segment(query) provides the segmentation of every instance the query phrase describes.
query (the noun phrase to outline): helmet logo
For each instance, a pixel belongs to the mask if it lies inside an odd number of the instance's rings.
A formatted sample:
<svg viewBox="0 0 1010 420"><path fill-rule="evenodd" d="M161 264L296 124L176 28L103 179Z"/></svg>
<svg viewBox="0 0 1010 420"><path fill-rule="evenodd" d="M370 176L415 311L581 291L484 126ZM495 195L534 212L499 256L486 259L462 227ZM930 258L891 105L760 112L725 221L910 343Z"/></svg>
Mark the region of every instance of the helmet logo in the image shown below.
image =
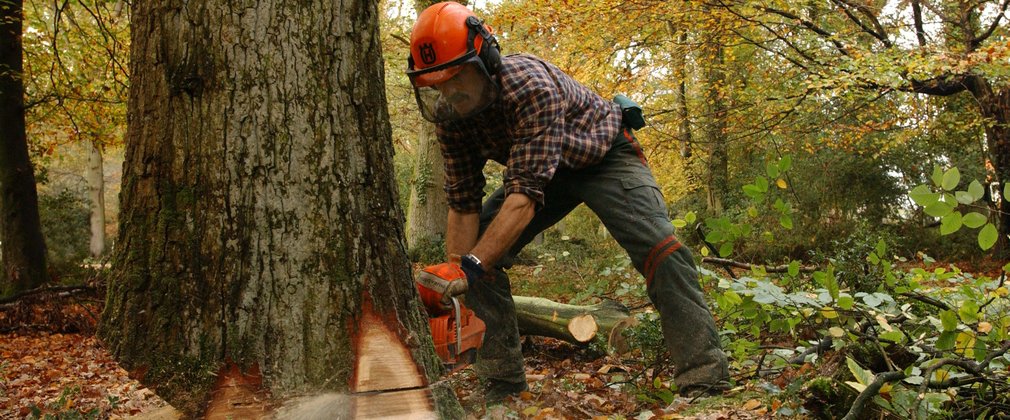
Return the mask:
<svg viewBox="0 0 1010 420"><path fill-rule="evenodd" d="M423 63L428 65L433 64L436 60L436 54L434 49L431 43L426 43L421 45L419 51L421 59Z"/></svg>

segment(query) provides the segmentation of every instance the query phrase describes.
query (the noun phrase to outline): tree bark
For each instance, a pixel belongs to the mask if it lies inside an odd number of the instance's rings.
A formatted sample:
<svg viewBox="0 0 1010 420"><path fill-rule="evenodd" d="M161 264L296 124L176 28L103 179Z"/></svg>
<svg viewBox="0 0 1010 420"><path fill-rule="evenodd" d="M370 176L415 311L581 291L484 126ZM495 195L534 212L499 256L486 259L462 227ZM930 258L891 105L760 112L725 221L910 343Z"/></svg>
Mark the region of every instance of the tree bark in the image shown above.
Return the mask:
<svg viewBox="0 0 1010 420"><path fill-rule="evenodd" d="M89 248L91 257L97 259L101 257L104 252L105 246L105 214L104 191L104 169L102 152L97 143L91 142L89 149L89 163L86 176L90 208L90 237Z"/></svg>
<svg viewBox="0 0 1010 420"><path fill-rule="evenodd" d="M263 387L275 399L332 391L355 399L382 398L392 389L428 395L416 405L384 404L384 416L460 417L456 396L444 384L428 388L442 372L415 289L404 243L403 218L393 177L391 135L384 91L376 2L262 0L241 5L226 1L137 0L131 3L131 78L119 234L100 335L121 365L190 417L196 415L213 386L215 373L229 371L260 372Z"/></svg>
<svg viewBox="0 0 1010 420"><path fill-rule="evenodd" d="M444 162L433 124L424 123L419 128L417 153L411 187L406 232L408 249L415 249L420 246L429 246L444 240L447 224L448 206L444 186Z"/></svg>
<svg viewBox="0 0 1010 420"><path fill-rule="evenodd" d="M534 335L554 338L581 345L598 340L606 345L607 351L621 353L629 349L621 331L635 324L635 320L625 306L615 301L607 300L599 304L587 306L568 305L536 297L514 296L518 326L521 335Z"/></svg>
<svg viewBox="0 0 1010 420"><path fill-rule="evenodd" d="M990 82L979 76L966 77L966 86L975 99L981 115L991 122L985 126L985 134L990 160L996 173L1002 196L1004 186L1010 181L1010 89L1005 88L1001 91L994 90ZM996 253L1005 257L1010 251L1008 244L1008 235L1010 235L1010 205L1007 201L1010 197L1003 197L996 206L998 218L998 226L999 236Z"/></svg>
<svg viewBox="0 0 1010 420"><path fill-rule="evenodd" d="M22 20L23 1L0 0L0 242L0 259L4 268L0 275L0 297L41 286L46 280L46 250L44 240L41 232L37 192L32 164L28 153L25 120L23 73Z"/></svg>
<svg viewBox="0 0 1010 420"><path fill-rule="evenodd" d="M444 162L434 124L422 120L418 135L418 144L411 186L406 229L408 249L416 249L420 246L430 245L443 241L447 227L448 205L444 188ZM414 5L418 13L439 1L433 0L415 0ZM460 4L467 5L467 0L461 0Z"/></svg>
<svg viewBox="0 0 1010 420"><path fill-rule="evenodd" d="M702 131L703 139L707 146L707 162L705 166L704 184L706 189L708 209L716 214L721 213L724 207L724 201L729 191L728 154L726 143L727 121L727 109L725 99L725 91L727 87L727 80L724 65L724 49L721 31L722 22L718 11L709 10L709 18L714 20L706 32L706 40L702 45L701 59L705 63L703 73L705 96L705 113Z"/></svg>

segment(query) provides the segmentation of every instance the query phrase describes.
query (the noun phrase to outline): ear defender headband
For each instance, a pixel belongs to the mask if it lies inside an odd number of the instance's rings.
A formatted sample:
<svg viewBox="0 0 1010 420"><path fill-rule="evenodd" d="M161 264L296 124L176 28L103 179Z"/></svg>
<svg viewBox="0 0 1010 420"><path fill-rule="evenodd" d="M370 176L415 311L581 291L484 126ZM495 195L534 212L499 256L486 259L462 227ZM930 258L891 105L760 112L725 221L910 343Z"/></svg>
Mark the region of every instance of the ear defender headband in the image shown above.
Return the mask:
<svg viewBox="0 0 1010 420"><path fill-rule="evenodd" d="M482 47L478 55L485 67L487 72L491 75L497 74L501 66L500 47L496 39L482 22L476 16L469 16L466 20L466 24L469 29L468 44L471 49L475 49L474 40L478 34L483 40Z"/></svg>

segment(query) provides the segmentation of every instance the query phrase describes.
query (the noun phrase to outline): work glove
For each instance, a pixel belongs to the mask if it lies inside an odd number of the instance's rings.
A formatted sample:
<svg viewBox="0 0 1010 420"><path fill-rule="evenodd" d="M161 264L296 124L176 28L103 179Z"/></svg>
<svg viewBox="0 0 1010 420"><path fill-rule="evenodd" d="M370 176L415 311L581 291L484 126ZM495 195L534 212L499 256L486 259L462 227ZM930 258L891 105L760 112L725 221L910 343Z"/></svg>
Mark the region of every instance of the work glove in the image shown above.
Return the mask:
<svg viewBox="0 0 1010 420"><path fill-rule="evenodd" d="M416 282L421 299L429 313L436 314L452 309L452 298L465 293L468 286L467 275L458 263L443 263L423 268L416 276Z"/></svg>

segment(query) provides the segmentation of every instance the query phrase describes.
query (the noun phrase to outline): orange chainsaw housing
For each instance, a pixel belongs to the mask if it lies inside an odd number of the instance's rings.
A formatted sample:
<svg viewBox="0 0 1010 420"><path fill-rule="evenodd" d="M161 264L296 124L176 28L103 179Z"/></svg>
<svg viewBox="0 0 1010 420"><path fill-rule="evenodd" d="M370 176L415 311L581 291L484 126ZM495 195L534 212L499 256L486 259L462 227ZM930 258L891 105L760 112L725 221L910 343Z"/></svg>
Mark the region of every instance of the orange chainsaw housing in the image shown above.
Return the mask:
<svg viewBox="0 0 1010 420"><path fill-rule="evenodd" d="M477 349L481 346L486 329L484 322L477 317L475 313L453 297L451 305L447 307L441 303L441 294L419 284L416 284L422 302L426 308L429 316L429 324L436 352L448 371L453 372L466 366L475 360ZM447 263L425 268L428 272L448 281L456 281L460 279L465 279L465 274L459 269L458 265Z"/></svg>
<svg viewBox="0 0 1010 420"><path fill-rule="evenodd" d="M459 306L459 311L429 318L429 323L436 352L443 362L447 370L454 372L474 362L477 349L481 346L486 328L484 322L477 317L474 312L457 302Z"/></svg>

